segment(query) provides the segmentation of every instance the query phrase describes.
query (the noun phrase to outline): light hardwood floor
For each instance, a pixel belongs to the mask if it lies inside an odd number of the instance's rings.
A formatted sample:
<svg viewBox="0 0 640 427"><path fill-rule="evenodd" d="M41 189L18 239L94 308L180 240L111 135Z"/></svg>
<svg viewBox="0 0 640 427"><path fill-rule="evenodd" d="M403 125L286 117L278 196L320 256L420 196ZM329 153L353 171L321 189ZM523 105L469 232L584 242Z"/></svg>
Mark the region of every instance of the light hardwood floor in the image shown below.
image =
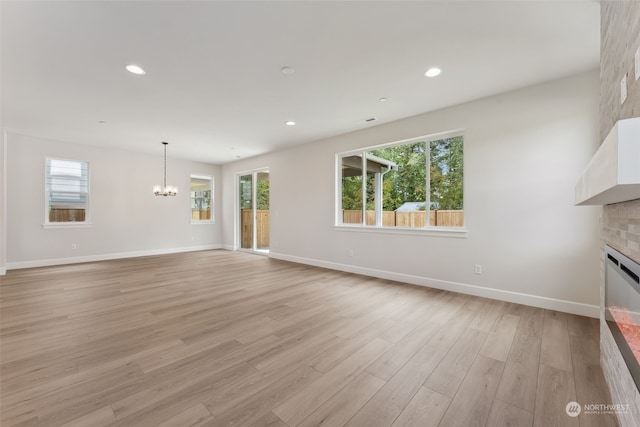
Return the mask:
<svg viewBox="0 0 640 427"><path fill-rule="evenodd" d="M565 405L573 399L581 403L610 403L599 362L598 325L594 319L289 263L249 254L223 251L198 252L13 271L0 279L1 379L1 426L293 426L607 426L617 425L611 415L566 416Z"/></svg>

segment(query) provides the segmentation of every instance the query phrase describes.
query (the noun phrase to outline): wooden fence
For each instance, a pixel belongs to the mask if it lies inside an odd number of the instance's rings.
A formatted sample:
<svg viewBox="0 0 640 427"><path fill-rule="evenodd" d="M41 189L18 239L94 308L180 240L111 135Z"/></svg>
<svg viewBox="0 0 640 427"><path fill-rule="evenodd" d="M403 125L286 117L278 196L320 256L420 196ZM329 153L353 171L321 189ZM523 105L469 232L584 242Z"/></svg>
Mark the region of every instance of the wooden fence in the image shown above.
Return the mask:
<svg viewBox="0 0 640 427"><path fill-rule="evenodd" d="M269 248L269 210L257 210L256 212L257 228L257 249L264 249ZM241 213L241 248L253 248L253 209L243 209Z"/></svg>
<svg viewBox="0 0 640 427"><path fill-rule="evenodd" d="M426 217L426 211L413 211L407 212L383 211L383 226L394 227L419 228L425 227ZM464 226L464 210L438 210L436 211L430 211L430 226L455 227L460 227ZM256 210L257 224L257 248L269 248L269 210ZM243 209L241 213L241 248L253 248L253 213L252 209ZM343 224L362 224L362 211L356 210L343 210ZM367 210L367 225L375 225L375 212L372 210Z"/></svg>
<svg viewBox="0 0 640 427"><path fill-rule="evenodd" d="M65 208L50 208L49 213L49 222L85 222L85 209Z"/></svg>
<svg viewBox="0 0 640 427"><path fill-rule="evenodd" d="M405 212L391 211L383 211L382 226L394 227L421 228L426 227L426 211L409 211ZM460 227L464 226L464 210L435 210L430 212L430 226L455 227ZM343 224L362 224L362 210L343 210ZM367 225L375 225L375 211L367 209L366 216Z"/></svg>
<svg viewBox="0 0 640 427"><path fill-rule="evenodd" d="M192 209L192 220L211 220L211 212L210 207L206 209L200 210L196 209Z"/></svg>

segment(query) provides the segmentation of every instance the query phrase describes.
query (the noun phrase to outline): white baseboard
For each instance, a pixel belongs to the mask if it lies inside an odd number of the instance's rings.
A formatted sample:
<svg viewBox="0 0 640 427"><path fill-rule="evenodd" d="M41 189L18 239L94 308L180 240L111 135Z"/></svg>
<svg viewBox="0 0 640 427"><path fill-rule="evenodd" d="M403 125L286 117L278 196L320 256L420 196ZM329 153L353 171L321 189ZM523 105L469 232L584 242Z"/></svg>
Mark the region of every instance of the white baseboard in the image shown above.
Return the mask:
<svg viewBox="0 0 640 427"><path fill-rule="evenodd" d="M514 303L590 317L599 318L600 308L598 306L546 297L460 283L429 278L425 277L349 265L270 252L271 258L320 267L379 278L407 283L415 285L450 291Z"/></svg>
<svg viewBox="0 0 640 427"><path fill-rule="evenodd" d="M237 249L232 245L222 245L221 247L223 250L234 251Z"/></svg>
<svg viewBox="0 0 640 427"><path fill-rule="evenodd" d="M38 260L7 263L7 270L39 267L90 262L136 257L167 254L217 249L221 249L222 245L218 244L213 245L206 245L178 248L172 248L152 250L114 253L62 258Z"/></svg>

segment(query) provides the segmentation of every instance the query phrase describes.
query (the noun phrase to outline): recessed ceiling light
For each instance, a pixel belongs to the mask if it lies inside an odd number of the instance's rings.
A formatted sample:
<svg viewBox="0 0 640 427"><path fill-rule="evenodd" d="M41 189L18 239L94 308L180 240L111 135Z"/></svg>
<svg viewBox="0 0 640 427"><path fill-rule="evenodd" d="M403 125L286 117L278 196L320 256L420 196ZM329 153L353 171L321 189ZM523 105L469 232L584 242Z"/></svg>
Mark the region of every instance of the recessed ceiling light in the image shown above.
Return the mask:
<svg viewBox="0 0 640 427"><path fill-rule="evenodd" d="M126 69L133 74L142 75L146 74L146 72L140 67L136 65L132 64L126 66Z"/></svg>
<svg viewBox="0 0 640 427"><path fill-rule="evenodd" d="M281 72L286 75L290 75L294 73L295 73L295 69L293 67L289 66L284 66L281 68Z"/></svg>
<svg viewBox="0 0 640 427"><path fill-rule="evenodd" d="M441 69L434 67L429 69L425 72L425 76L428 77L433 77L437 76L441 73Z"/></svg>
<svg viewBox="0 0 640 427"><path fill-rule="evenodd" d="M102 120L101 120L97 123L101 124L105 124L109 122Z"/></svg>
<svg viewBox="0 0 640 427"><path fill-rule="evenodd" d="M382 97L377 101L382 102L386 102L388 99L384 97Z"/></svg>
<svg viewBox="0 0 640 427"><path fill-rule="evenodd" d="M294 121L288 120L290 121L286 121L285 124L288 126L295 126L296 124L296 122Z"/></svg>

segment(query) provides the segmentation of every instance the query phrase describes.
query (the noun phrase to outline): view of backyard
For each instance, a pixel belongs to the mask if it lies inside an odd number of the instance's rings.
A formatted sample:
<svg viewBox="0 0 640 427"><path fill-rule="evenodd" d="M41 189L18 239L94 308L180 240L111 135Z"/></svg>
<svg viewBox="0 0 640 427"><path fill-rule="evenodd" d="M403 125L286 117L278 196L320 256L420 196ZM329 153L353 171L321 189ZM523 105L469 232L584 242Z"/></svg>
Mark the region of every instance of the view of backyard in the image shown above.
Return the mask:
<svg viewBox="0 0 640 427"><path fill-rule="evenodd" d="M405 227L420 228L428 226L459 227L464 226L463 195L463 139L462 135L430 141L418 140L403 144L365 151L357 154L342 157L342 223L347 224L361 224L394 227ZM367 214L363 216L363 203ZM429 213L429 221L427 225L427 209ZM362 172L366 167L366 175Z"/></svg>

